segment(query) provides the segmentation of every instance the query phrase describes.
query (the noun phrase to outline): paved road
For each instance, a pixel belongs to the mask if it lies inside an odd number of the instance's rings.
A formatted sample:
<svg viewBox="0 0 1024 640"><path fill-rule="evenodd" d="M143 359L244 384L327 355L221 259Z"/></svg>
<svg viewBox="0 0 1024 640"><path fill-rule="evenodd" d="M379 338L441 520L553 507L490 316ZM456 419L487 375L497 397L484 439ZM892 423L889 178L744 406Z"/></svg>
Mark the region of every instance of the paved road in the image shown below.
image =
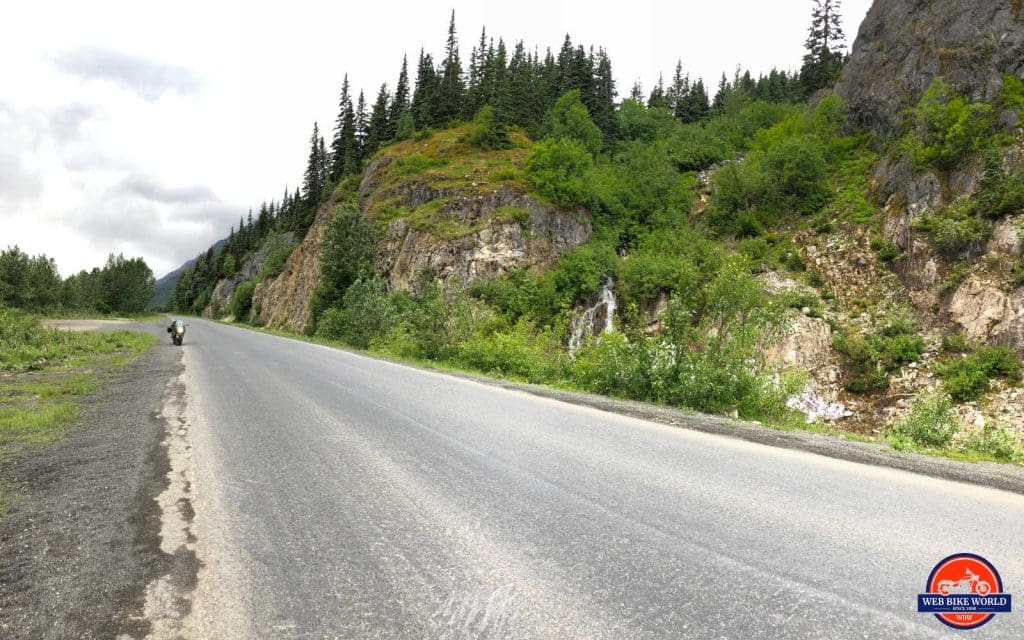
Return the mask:
<svg viewBox="0 0 1024 640"><path fill-rule="evenodd" d="M251 331L193 320L184 348L195 479L196 531L203 568L195 607L206 635L223 638L947 638L956 633L916 610L916 597L935 562L956 551L980 552L997 566L1009 591L1024 599L1024 500L1022 496L654 424ZM1018 610L969 633L976 638L1024 638L1024 616Z"/></svg>

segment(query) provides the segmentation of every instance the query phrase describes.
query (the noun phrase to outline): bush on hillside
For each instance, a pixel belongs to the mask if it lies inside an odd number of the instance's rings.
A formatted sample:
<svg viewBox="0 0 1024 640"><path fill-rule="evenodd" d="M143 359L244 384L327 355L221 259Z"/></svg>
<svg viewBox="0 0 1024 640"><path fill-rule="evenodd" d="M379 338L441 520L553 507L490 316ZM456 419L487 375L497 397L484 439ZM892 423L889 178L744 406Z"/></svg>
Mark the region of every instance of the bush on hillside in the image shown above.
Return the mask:
<svg viewBox="0 0 1024 640"><path fill-rule="evenodd" d="M589 200L591 191L588 185L588 177L593 165L592 156L582 144L572 139L545 139L535 144L525 159L524 167L527 178L540 193L556 204L566 206L585 204Z"/></svg>

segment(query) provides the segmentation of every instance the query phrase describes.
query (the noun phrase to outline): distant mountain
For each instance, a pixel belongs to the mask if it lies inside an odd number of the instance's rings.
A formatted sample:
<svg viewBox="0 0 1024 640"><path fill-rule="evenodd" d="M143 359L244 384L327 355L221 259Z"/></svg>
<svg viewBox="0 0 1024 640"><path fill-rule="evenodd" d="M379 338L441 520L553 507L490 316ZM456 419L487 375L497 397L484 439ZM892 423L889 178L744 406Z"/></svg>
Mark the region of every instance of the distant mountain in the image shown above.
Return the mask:
<svg viewBox="0 0 1024 640"><path fill-rule="evenodd" d="M194 264L196 260L193 258L184 263L179 267L157 280L155 284L156 288L156 292L147 306L151 309L160 309L168 302L180 275ZM213 244L212 248L215 253L226 243L227 237Z"/></svg>

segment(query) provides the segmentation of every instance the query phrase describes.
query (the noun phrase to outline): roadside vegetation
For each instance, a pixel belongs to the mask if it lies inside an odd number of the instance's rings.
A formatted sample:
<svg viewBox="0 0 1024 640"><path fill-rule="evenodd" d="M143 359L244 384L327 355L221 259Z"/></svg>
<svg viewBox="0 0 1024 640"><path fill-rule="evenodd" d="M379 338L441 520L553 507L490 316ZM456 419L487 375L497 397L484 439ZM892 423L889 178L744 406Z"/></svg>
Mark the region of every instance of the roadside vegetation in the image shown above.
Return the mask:
<svg viewBox="0 0 1024 640"><path fill-rule="evenodd" d="M8 507L16 494L16 488L5 487L2 470L4 461L14 450L22 446L46 444L61 439L79 419L79 404L82 398L96 391L116 369L127 364L156 342L152 336L123 331L103 332L80 332L62 331L42 327L37 318L22 311L0 306L0 514Z"/></svg>
<svg viewBox="0 0 1024 640"><path fill-rule="evenodd" d="M405 360L762 421L780 428L830 429L807 424L785 401L807 381L801 371L779 371L763 360L763 346L777 339L795 312L829 323L841 361L843 393L858 400L885 397L906 368L928 365L922 326L907 305L891 310L879 299L839 300L803 249L831 235L865 235L882 265L893 266L903 257L898 246L882 236L880 212L869 196L869 176L883 153L908 160L914 171L947 172L970 161L987 167L976 198L955 201L913 223L942 260L965 265L944 270L947 293L960 283L999 218L1024 207L1021 171L1005 172L998 159L1009 139L997 126L997 110L1024 107L1024 84L1010 77L993 104L973 102L937 79L906 115L906 127L886 142L851 127L844 101L829 92L845 60L825 42L811 42L800 73L774 72L757 78L741 71L722 77L714 94L681 70L648 91L636 85L617 102L607 52L571 43L543 56L484 37L473 47L468 71L461 66L453 20L440 64L423 52L413 74L404 63L393 92L383 85L372 104L344 83L333 137L328 145L315 125L302 187L232 229L231 249L207 252L180 281L174 297L177 310L200 313L216 283L266 238L285 231L305 232L320 206L334 214L322 244L320 288L313 295L308 333L316 339ZM463 284L426 271L409 290L392 291L380 268L384 231L397 220L448 242L476 231L487 220L464 223L444 214L457 193L482 196L505 185L551 205L590 211L594 221L592 237L545 271L516 271ZM1020 362L1010 350L980 346L934 364L944 389L940 400L922 400L905 420L875 436L896 446L997 460L1017 460L1001 442L1020 448L1020 432L993 427L976 434L954 429L956 403L983 401L993 382L1017 384ZM614 331L582 336L578 349L569 347L580 313L614 282ZM241 286L229 309L241 323L253 320L252 287ZM800 283L800 292L769 292L764 275ZM522 211L500 210L493 213L525 224ZM375 184L358 184L367 166Z"/></svg>

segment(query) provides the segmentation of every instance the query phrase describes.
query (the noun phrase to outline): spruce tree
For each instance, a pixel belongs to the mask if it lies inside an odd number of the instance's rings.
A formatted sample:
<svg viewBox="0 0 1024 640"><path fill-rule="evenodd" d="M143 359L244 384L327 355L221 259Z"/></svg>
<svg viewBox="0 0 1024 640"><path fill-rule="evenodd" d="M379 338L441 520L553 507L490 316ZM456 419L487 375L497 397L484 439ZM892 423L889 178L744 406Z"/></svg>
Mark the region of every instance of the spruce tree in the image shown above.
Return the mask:
<svg viewBox="0 0 1024 640"><path fill-rule="evenodd" d="M372 108L367 133L365 149L366 158L370 156L381 146L389 141L389 124L388 120L389 106L389 94L386 83L381 85L375 102Z"/></svg>
<svg viewBox="0 0 1024 640"><path fill-rule="evenodd" d="M508 67L509 110L509 121L520 126L529 127L537 122L539 114L535 109L535 93L533 89L533 70L521 39L516 45Z"/></svg>
<svg viewBox="0 0 1024 640"><path fill-rule="evenodd" d="M394 96L391 103L388 115L388 126L387 139L393 140L398 139L397 135L398 125L403 116L410 109L410 99L409 82L407 62L407 57L403 55L403 60L399 77Z"/></svg>
<svg viewBox="0 0 1024 640"><path fill-rule="evenodd" d="M510 89L507 66L507 51L503 39L499 38L499 42L489 66L492 77L489 83L491 92L487 102L494 108L494 121L503 127L510 120L511 106Z"/></svg>
<svg viewBox="0 0 1024 640"><path fill-rule="evenodd" d="M458 119L462 111L462 106L464 86L455 25L455 14L453 9L451 16L446 45L446 55L442 65L440 76L440 86L437 116L441 124L446 124L451 121Z"/></svg>
<svg viewBox="0 0 1024 640"><path fill-rule="evenodd" d="M307 210L315 209L319 202L324 186L324 169L323 165L324 159L324 144L319 132L318 124L315 122L310 141L310 150L307 160L307 165L304 175L303 186L306 192L306 200L305 204ZM248 240L251 233L252 215L250 210L246 234Z"/></svg>
<svg viewBox="0 0 1024 640"><path fill-rule="evenodd" d="M470 63L464 108L464 116L472 117L486 101L486 95L483 89L483 84L485 69L487 62L487 48L486 27L481 32L479 44L474 46L471 52Z"/></svg>
<svg viewBox="0 0 1024 640"><path fill-rule="evenodd" d="M591 117L607 138L615 135L617 121L615 115L615 101L616 93L610 58L604 49L599 49L594 78L594 89L595 93L594 106L591 110Z"/></svg>
<svg viewBox="0 0 1024 640"><path fill-rule="evenodd" d="M431 56L421 49L417 70L417 78L413 96L411 108L416 128L420 129L438 126L438 109L439 89L437 76Z"/></svg>
<svg viewBox="0 0 1024 640"><path fill-rule="evenodd" d="M639 79L636 79L630 91L630 99L642 105L644 104L644 98L642 85Z"/></svg>
<svg viewBox="0 0 1024 640"><path fill-rule="evenodd" d="M648 98L647 103L647 108L667 108L667 102L665 93L663 77L659 75L658 81Z"/></svg>
<svg viewBox="0 0 1024 640"><path fill-rule="evenodd" d="M357 144L355 126L355 114L350 95L350 85L346 74L343 82L339 104L339 112L335 124L334 136L332 140L331 149L332 160L331 167L331 179L336 181L357 171Z"/></svg>
<svg viewBox="0 0 1024 640"><path fill-rule="evenodd" d="M845 58L841 48L845 37L841 21L841 0L814 0L815 5L812 11L812 20L805 46L807 52L804 57L801 78L805 95L808 96L819 90L833 86L838 79L844 63Z"/></svg>
<svg viewBox="0 0 1024 640"><path fill-rule="evenodd" d="M361 166L363 160L366 156L365 150L368 126L368 115L366 112L366 103L363 91L360 90L355 113L356 158L356 167Z"/></svg>

